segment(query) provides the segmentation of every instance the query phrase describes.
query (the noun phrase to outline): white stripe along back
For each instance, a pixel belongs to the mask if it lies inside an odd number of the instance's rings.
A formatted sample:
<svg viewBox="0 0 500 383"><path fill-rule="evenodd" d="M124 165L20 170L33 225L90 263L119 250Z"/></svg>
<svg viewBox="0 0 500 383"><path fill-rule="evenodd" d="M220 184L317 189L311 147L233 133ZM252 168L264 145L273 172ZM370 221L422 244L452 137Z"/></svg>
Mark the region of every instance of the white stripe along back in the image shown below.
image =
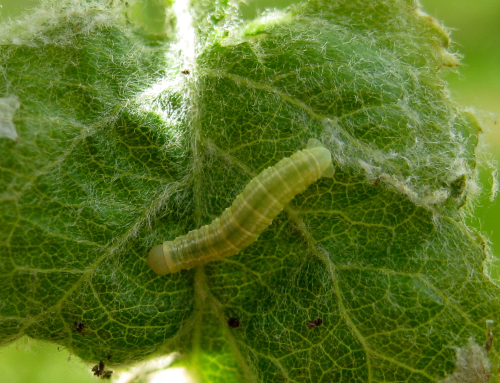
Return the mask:
<svg viewBox="0 0 500 383"><path fill-rule="evenodd" d="M280 160L275 166L267 168L249 182L244 189L235 199L231 206L223 211L221 216L210 223L198 229L154 247L150 250L147 260L149 267L156 273L161 275L178 272L182 269L189 269L195 266L234 255L257 240L258 236L270 225L272 221L295 196L305 191L308 186L316 181L321 177L333 177L334 171L330 151L323 146L321 142L315 139L310 139L305 149L294 153L291 157Z"/></svg>

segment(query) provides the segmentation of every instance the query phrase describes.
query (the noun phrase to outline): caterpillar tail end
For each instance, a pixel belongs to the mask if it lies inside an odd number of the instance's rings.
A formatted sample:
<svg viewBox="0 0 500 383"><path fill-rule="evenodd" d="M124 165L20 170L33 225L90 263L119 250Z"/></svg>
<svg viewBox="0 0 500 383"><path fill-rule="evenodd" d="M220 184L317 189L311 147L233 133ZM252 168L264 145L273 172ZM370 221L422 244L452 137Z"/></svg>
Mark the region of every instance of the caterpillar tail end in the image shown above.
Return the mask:
<svg viewBox="0 0 500 383"><path fill-rule="evenodd" d="M317 139L313 138L312 138L310 139L309 139L306 145L306 149L311 149L320 147L324 148L325 147L323 143Z"/></svg>
<svg viewBox="0 0 500 383"><path fill-rule="evenodd" d="M148 253L147 262L148 265L156 274L161 275L169 274L173 272L167 260L168 255L165 254L164 243L153 247Z"/></svg>
<svg viewBox="0 0 500 383"><path fill-rule="evenodd" d="M321 156L318 156L325 161L321 161L321 165L322 171L321 176L323 177L332 178L335 173L335 169L331 157L331 152L326 148L322 142L316 139L310 138L305 149L314 150L321 152Z"/></svg>

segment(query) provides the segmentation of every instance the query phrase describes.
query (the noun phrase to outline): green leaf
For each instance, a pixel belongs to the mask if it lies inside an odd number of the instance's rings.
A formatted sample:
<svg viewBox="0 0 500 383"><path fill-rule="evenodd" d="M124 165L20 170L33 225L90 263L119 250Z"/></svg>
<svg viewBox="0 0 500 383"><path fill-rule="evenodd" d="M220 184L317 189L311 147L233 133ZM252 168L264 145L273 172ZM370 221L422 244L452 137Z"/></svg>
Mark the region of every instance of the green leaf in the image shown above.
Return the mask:
<svg viewBox="0 0 500 383"><path fill-rule="evenodd" d="M491 358L497 359L496 343L488 354L482 346L500 313L498 287L490 280L484 263L488 255L486 239L465 224L477 190L475 150L480 127L475 117L451 100L441 75L458 64L445 31L410 0L316 0L245 23L238 21L236 11L224 2L194 2L191 7L157 1L109 5L110 1L49 3L23 20L5 25L0 34L0 339L4 345L24 335L61 344L91 364L102 360L116 368L156 355L179 352L178 362L202 381L247 382L437 382L448 376L447 383L463 381L464 371L479 371L469 379L485 379ZM292 201L255 243L234 257L167 276L156 276L144 262L150 248L210 222L229 206L248 181L267 167L303 148L309 138L318 138L332 151L336 173L333 179L321 179ZM311 328L306 323L321 317L322 325Z"/></svg>

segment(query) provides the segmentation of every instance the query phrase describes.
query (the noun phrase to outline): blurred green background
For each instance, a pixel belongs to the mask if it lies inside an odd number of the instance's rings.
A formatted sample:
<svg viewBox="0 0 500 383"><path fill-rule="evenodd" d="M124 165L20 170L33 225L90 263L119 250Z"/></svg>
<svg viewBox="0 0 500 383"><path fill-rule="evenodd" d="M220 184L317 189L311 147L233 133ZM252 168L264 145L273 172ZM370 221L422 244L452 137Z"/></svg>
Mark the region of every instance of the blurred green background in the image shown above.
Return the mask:
<svg viewBox="0 0 500 383"><path fill-rule="evenodd" d="M500 123L494 115L500 115L500 0L421 0L424 11L440 21L449 28L456 49L464 56L459 73L450 73L447 77L452 94L461 103L475 109L485 126L484 139L484 150L490 158L498 161L500 157ZM96 382L88 366L76 358L72 358L67 351L52 344L48 344L24 338L0 350L0 381L11 383L83 383ZM494 255L500 256L500 204L497 200L490 202L490 192L492 181L484 170L482 178L485 188L479 202L472 224L480 229L490 238ZM38 0L0 0L0 22L16 17L24 11L36 6ZM251 19L271 4L276 7L283 8L294 2L293 0L249 0L242 10L244 18ZM500 261L492 260L490 271L493 278L500 279Z"/></svg>

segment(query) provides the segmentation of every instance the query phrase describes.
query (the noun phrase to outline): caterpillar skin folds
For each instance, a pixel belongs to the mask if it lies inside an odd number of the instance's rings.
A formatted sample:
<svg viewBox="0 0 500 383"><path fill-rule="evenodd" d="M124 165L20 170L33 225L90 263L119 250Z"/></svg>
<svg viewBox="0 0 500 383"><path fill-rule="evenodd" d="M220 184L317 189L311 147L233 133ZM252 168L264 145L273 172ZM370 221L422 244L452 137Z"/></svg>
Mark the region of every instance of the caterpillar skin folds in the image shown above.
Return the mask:
<svg viewBox="0 0 500 383"><path fill-rule="evenodd" d="M249 182L229 208L225 209L221 216L210 223L198 229L154 247L150 250L147 260L149 267L156 273L161 275L173 273L212 261L219 260L236 254L257 240L258 236L270 225L272 221L295 196L305 191L308 186L316 181L321 177L333 177L334 169L330 151L323 146L321 142L315 139L310 139L305 149L296 152L291 157L280 160L275 166L267 168Z"/></svg>

